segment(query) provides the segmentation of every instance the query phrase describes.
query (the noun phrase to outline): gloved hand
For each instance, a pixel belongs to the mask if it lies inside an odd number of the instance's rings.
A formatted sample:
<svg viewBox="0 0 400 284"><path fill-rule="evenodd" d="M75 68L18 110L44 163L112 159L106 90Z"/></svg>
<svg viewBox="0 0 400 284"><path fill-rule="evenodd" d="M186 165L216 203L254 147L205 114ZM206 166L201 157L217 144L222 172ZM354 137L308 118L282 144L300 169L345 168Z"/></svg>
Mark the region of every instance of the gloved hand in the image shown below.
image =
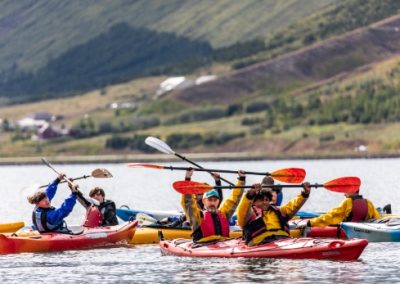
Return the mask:
<svg viewBox="0 0 400 284"><path fill-rule="evenodd" d="M253 199L258 192L262 189L262 185L260 184L253 184L252 188L246 193L246 197L249 199Z"/></svg>
<svg viewBox="0 0 400 284"><path fill-rule="evenodd" d="M309 220L302 220L301 222L297 224L297 229L301 230L301 233L302 237L306 237L307 235L311 230L311 225Z"/></svg>
<svg viewBox="0 0 400 284"><path fill-rule="evenodd" d="M190 181L193 174L194 170L193 168L189 168L186 170L185 179L186 181Z"/></svg>
<svg viewBox="0 0 400 284"><path fill-rule="evenodd" d="M302 193L303 197L308 198L310 194L311 190L311 186L309 182L306 182L302 183L303 190Z"/></svg>

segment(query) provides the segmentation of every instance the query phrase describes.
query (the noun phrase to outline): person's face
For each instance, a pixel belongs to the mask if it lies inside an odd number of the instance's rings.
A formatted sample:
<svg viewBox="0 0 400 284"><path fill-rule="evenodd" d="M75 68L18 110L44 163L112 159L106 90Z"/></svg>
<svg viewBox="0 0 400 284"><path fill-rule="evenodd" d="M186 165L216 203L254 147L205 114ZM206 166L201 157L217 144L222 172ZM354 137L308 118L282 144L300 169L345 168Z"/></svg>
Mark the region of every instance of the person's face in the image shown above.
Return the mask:
<svg viewBox="0 0 400 284"><path fill-rule="evenodd" d="M220 202L218 198L214 196L212 196L208 198L204 198L203 201L204 207L209 211L213 213L217 211L219 203Z"/></svg>
<svg viewBox="0 0 400 284"><path fill-rule="evenodd" d="M273 191L272 192L272 198L271 203L276 204L277 200L277 192Z"/></svg>
<svg viewBox="0 0 400 284"><path fill-rule="evenodd" d="M43 208L50 208L51 204L49 199L47 198L49 197L47 197L43 198L41 201L40 200L37 204L38 207Z"/></svg>
<svg viewBox="0 0 400 284"><path fill-rule="evenodd" d="M99 192L98 192L94 194L92 198L98 201L100 202L98 203L102 203L104 200L104 199L103 195Z"/></svg>
<svg viewBox="0 0 400 284"><path fill-rule="evenodd" d="M255 200L254 202L253 200L253 206L255 206L255 207L260 209L264 211L267 210L270 205L271 199L270 201L267 197L263 197L265 198Z"/></svg>

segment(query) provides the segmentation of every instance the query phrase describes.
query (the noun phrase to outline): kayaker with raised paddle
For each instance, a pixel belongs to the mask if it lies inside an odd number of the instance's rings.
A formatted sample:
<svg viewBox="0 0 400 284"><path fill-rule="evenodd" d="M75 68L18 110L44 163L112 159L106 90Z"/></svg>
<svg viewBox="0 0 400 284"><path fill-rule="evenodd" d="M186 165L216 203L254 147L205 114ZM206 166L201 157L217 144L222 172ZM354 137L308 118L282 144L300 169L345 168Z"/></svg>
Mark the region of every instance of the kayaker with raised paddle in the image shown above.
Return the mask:
<svg viewBox="0 0 400 284"><path fill-rule="evenodd" d="M380 218L380 215L373 203L369 200L364 198L360 195L359 190L354 193L350 194L349 192L345 194L346 199L337 207L326 213L314 218L308 220L303 223L298 225L298 229L305 229L311 227L317 227L334 226L338 225L342 222L360 222L365 221L369 219L376 219Z"/></svg>
<svg viewBox="0 0 400 284"><path fill-rule="evenodd" d="M105 199L105 191L99 187L94 187L89 193L89 198L85 198L82 194L78 194L78 200L87 210L84 226L89 227L105 226L109 226L118 225L118 220L116 214L116 207L115 203L111 200Z"/></svg>
<svg viewBox="0 0 400 284"><path fill-rule="evenodd" d="M59 182L65 178L65 173L60 173L56 179L44 190L38 190L32 195L28 197L28 201L36 206L35 207L32 213L32 221L35 229L41 232L55 232L70 233L64 220L72 211L76 203L78 190L76 185L71 182L70 186L71 192L70 196L66 198L62 205L57 209L51 206L51 201L54 197L56 193Z"/></svg>
<svg viewBox="0 0 400 284"><path fill-rule="evenodd" d="M271 187L270 190L271 188L272 197L271 204L276 206L280 206L282 202L283 196L282 191L282 187ZM268 188L268 186L271 186L275 184L274 179L270 176L265 176L262 181L261 183L263 187L264 188Z"/></svg>
<svg viewBox="0 0 400 284"><path fill-rule="evenodd" d="M235 212L243 193L243 188L234 188L232 191L230 196L220 205L221 198L217 190L213 189L203 194L202 202L203 202L205 210L201 210L196 201L196 196L193 194L182 194L181 203L187 218L188 219L192 228L192 237L194 242L199 243L209 243L229 238L229 220ZM243 186L245 183L245 174L243 171L239 171L238 180L236 186Z"/></svg>
<svg viewBox="0 0 400 284"><path fill-rule="evenodd" d="M201 210L204 210L204 205L202 200L203 198L203 194L196 194L196 200ZM221 186L221 184L220 175L217 173L213 173L211 174L215 181L215 185L217 186ZM190 168L186 171L185 175L185 179L186 181L190 181L194 171L192 168ZM220 200L220 206L222 203L223 197L223 193L222 189L218 188L217 190Z"/></svg>
<svg viewBox="0 0 400 284"><path fill-rule="evenodd" d="M158 221L158 223L164 226L173 227L188 227L190 226L188 222L185 214L184 214L180 216L171 216L161 219L163 220ZM204 210L204 205L202 200L203 198L203 194L196 194L196 200L197 204L200 209L200 210ZM190 181L194 171L193 168L188 168L190 169L186 170L185 177L185 181ZM215 181L215 185L217 186L221 186L221 184L220 175L217 173L213 173L211 174ZM223 195L223 191L219 188L217 191L220 198L220 206L222 203Z"/></svg>
<svg viewBox="0 0 400 284"><path fill-rule="evenodd" d="M271 204L272 198L272 190L264 188L262 184L254 184L252 188L244 195L239 204L237 213L239 226L242 228L246 244L252 246L266 243L280 239L289 237L289 231L287 222L292 218L306 201L309 196L311 188L309 182L302 183L303 189L302 193L298 195L292 200L285 205L280 207Z"/></svg>

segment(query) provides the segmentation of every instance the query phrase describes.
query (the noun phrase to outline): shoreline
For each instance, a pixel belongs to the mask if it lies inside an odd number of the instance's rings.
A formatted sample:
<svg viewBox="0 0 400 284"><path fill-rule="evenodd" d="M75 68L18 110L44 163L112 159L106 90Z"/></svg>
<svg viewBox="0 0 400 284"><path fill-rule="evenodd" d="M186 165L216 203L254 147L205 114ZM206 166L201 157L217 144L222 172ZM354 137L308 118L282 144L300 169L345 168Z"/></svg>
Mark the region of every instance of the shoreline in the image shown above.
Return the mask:
<svg viewBox="0 0 400 284"><path fill-rule="evenodd" d="M312 156L308 155L290 156L267 156L260 153L241 152L239 153L188 153L184 155L189 159L196 161L237 161L260 160L316 160L327 159L331 160L336 159L370 159L393 158L399 158L400 154L387 153L377 154L364 153L362 154L359 153L351 155L316 155ZM173 155L163 154L126 154L122 155L101 155L79 156L43 156L53 164L90 164L113 163L147 162L177 162L182 160ZM0 166L13 165L33 165L42 164L41 158L42 156L36 156L32 157L0 157Z"/></svg>

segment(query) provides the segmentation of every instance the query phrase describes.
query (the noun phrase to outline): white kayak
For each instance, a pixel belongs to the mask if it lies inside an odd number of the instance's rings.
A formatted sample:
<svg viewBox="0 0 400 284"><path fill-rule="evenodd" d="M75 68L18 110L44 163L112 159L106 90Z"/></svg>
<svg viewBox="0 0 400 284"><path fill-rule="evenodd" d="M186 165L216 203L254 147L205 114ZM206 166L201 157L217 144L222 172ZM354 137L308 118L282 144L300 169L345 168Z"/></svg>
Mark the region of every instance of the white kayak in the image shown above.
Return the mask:
<svg viewBox="0 0 400 284"><path fill-rule="evenodd" d="M366 239L370 242L400 242L400 218L383 218L381 219L373 220L366 222L359 222L361 223L353 222L346 222L340 224L345 233L348 238L359 238Z"/></svg>

